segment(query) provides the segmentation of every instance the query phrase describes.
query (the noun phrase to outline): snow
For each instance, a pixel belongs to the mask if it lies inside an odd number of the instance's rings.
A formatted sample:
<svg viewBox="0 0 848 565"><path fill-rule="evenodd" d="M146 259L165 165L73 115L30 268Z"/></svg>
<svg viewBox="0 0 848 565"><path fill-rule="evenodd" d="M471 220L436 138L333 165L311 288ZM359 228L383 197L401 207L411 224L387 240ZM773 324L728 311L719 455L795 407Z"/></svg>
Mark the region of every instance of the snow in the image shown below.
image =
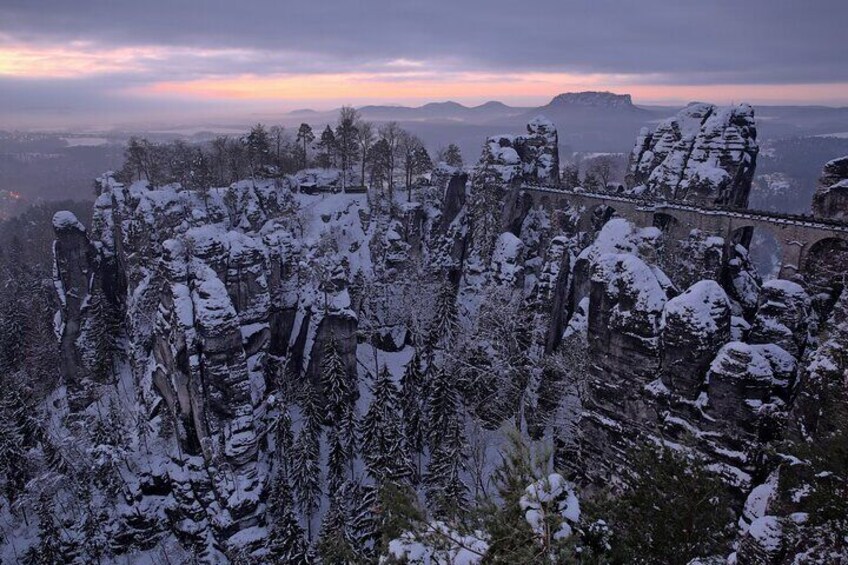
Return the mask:
<svg viewBox="0 0 848 565"><path fill-rule="evenodd" d="M572 486L559 473L552 473L546 477L526 487L525 492L518 503L525 514L525 518L533 531L541 538L547 537L550 515L553 511L559 515L559 524L552 533L554 539L566 539L571 536L572 532L571 524L578 523L580 516L580 506Z"/></svg>
<svg viewBox="0 0 848 565"><path fill-rule="evenodd" d="M720 373L725 376L729 376L737 378L752 378L756 380L773 380L773 371L770 363L757 347L741 342L729 342L721 348L710 366L709 373ZM744 371L740 373L724 371L725 367L731 368L741 362L745 363Z"/></svg>
<svg viewBox="0 0 848 565"><path fill-rule="evenodd" d="M748 530L748 534L757 541L758 545L764 549L767 553L777 552L780 548L782 543L782 527L777 517L773 516L764 516L754 520L751 524Z"/></svg>
<svg viewBox="0 0 848 565"><path fill-rule="evenodd" d="M777 494L778 477L777 473L772 473L766 482L752 489L745 502L743 512L743 518L749 523L766 516L770 504L774 501Z"/></svg>
<svg viewBox="0 0 848 565"><path fill-rule="evenodd" d="M64 230L75 229L85 233L85 228L83 225L72 212L65 210L63 211L59 211L55 213L52 220L52 224L55 230L59 231Z"/></svg>
<svg viewBox="0 0 848 565"><path fill-rule="evenodd" d="M803 287L797 283L783 279L771 279L763 284L763 289L775 289L788 296L799 299L803 301L809 300L807 293Z"/></svg>
<svg viewBox="0 0 848 565"><path fill-rule="evenodd" d="M681 294L668 301L664 307L659 327L663 330L670 319L675 318L685 323L686 327L691 329L693 333L713 333L719 330L717 319L728 314L730 309L730 303L725 292L718 283L712 280L702 280L695 283Z"/></svg>
<svg viewBox="0 0 848 565"><path fill-rule="evenodd" d="M483 558L489 547L487 536L479 531L467 534L462 534L443 522L436 521L427 525L423 534L418 535L408 532L404 533L398 538L390 541L388 547L388 555L411 565L477 565L483 562ZM387 562L383 557L381 563Z"/></svg>
<svg viewBox="0 0 848 565"><path fill-rule="evenodd" d="M617 303L613 315L628 317L622 307L626 307L630 311L647 312L658 318L667 300L665 293L652 269L643 261L634 255L618 253L619 254L604 254L598 260L593 271L592 281L607 283L607 293L615 297L626 293L633 301L627 300L626 306Z"/></svg>

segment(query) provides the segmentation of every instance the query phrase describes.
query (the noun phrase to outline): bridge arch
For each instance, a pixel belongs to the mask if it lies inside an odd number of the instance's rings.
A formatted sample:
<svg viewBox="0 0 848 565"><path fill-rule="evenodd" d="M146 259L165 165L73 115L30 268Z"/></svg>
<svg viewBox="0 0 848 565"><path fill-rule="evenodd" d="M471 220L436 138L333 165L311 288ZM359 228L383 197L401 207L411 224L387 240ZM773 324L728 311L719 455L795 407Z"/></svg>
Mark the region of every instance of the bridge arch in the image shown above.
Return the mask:
<svg viewBox="0 0 848 565"><path fill-rule="evenodd" d="M815 241L806 248L801 267L816 309L820 314L825 315L829 312L835 301L846 285L848 278L845 268L848 264L848 238L829 235Z"/></svg>
<svg viewBox="0 0 848 565"><path fill-rule="evenodd" d="M725 242L729 245L742 245L748 252L749 259L758 272L762 279L780 278L797 273L797 250L792 249L793 242L784 242L779 232L766 223L760 222L745 222L733 226Z"/></svg>
<svg viewBox="0 0 848 565"><path fill-rule="evenodd" d="M672 237L681 237L680 233L684 226L684 224L674 215L666 211L660 212L658 211L653 213L652 221L652 225L662 231L665 236Z"/></svg>
<svg viewBox="0 0 848 565"><path fill-rule="evenodd" d="M598 232L611 218L620 217L618 211L612 206L606 203L602 203L595 206L590 209L589 219L591 223L592 231Z"/></svg>

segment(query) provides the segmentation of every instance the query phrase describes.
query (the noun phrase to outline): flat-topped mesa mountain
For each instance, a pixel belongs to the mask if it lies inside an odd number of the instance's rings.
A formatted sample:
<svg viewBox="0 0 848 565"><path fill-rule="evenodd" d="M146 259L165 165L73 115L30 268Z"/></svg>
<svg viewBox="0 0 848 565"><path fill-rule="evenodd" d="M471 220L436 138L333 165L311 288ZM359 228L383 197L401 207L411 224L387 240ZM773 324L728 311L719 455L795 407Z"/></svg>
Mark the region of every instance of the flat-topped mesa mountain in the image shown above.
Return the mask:
<svg viewBox="0 0 848 565"><path fill-rule="evenodd" d="M641 111L637 107L633 105L631 95L627 94L616 94L611 92L589 91L582 91L584 92L563 93L556 96L548 103L547 108L582 107L588 107L614 110Z"/></svg>
<svg viewBox="0 0 848 565"><path fill-rule="evenodd" d="M848 220L848 155L826 163L813 198L812 207L813 216L844 220Z"/></svg>
<svg viewBox="0 0 848 565"><path fill-rule="evenodd" d="M525 134L489 136L477 166L468 173L439 164L430 185L392 203L378 187L365 194L304 194L297 176L247 180L203 191L102 178L90 229L68 213L56 214L55 276L62 307L57 321L64 381L50 403L59 437L80 437L80 454L94 450L85 423L114 417L129 438L122 447L118 496L97 489L116 555L175 539L202 563L234 563L248 554L270 563L281 554L282 539L317 548L324 530L340 520L372 561L379 506L369 489L394 461L417 460L421 475L400 469L436 513L431 484L446 456L432 411L453 405L457 435L475 445L452 450L451 492L463 494L463 485L490 483L483 473L498 463L497 449L512 426L555 447L554 461L589 493L601 486L619 488L632 478L633 453L646 446L664 446L707 461L709 470L735 488L739 505L771 475L786 471L790 457L771 457L785 437L821 438L844 425L846 294L838 284L827 290L839 299L816 311L802 279L761 281L743 246L695 229L677 246L656 226L640 226L608 209L588 209L567 192L534 200L522 184L558 184L558 132L551 120L535 118ZM697 106L639 136L631 173L654 198L677 196L701 203L745 203L756 156L755 125L750 107ZM380 393L407 402L387 415L406 436L393 436L391 456L374 459L369 435L356 431L350 454L341 446L343 426L357 427ZM744 516L738 562L770 550L758 520L785 525L785 543L799 540L786 505L773 504ZM109 342L116 348L112 370L97 361L109 357Z"/></svg>
<svg viewBox="0 0 848 565"><path fill-rule="evenodd" d="M661 199L682 200L705 205L725 205L746 208L759 152L753 107L745 104L727 107L718 107L708 104L696 103L688 106L674 117L660 122L654 129L642 128L631 154L626 181L630 193Z"/></svg>

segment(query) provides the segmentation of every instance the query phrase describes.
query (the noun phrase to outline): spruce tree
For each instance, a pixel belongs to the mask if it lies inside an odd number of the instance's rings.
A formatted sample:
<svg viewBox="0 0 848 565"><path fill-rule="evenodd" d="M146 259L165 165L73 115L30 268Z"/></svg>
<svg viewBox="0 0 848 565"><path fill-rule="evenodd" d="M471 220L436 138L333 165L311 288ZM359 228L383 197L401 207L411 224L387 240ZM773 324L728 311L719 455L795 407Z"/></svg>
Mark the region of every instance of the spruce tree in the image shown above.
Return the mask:
<svg viewBox="0 0 848 565"><path fill-rule="evenodd" d="M404 435L408 453L412 457L417 456L418 462L417 474L421 474L420 460L424 447L425 440L424 419L424 401L425 397L424 384L424 377L421 367L421 357L417 347L412 357L406 366L401 381L400 405Z"/></svg>
<svg viewBox="0 0 848 565"><path fill-rule="evenodd" d="M26 468L26 450L24 444L24 436L13 413L13 407L4 402L0 406L0 474L3 478L3 492L11 506L24 490L27 478Z"/></svg>
<svg viewBox="0 0 848 565"><path fill-rule="evenodd" d="M326 411L328 415L328 424L337 425L344 419L346 412L352 409L351 405L353 398L352 384L339 351L339 344L332 332L323 350L323 355L321 361L321 381L323 396L326 403Z"/></svg>
<svg viewBox="0 0 848 565"><path fill-rule="evenodd" d="M309 538L312 539L311 523L322 493L321 489L319 440L320 434L308 428L308 424L301 431L293 449L292 478L296 492L298 504L307 521Z"/></svg>
<svg viewBox="0 0 848 565"><path fill-rule="evenodd" d="M23 366L25 359L26 331L26 308L24 299L29 294L24 291L25 285L31 282L31 274L25 264L24 259L23 245L16 235L12 240L0 282L0 370L4 374L9 374Z"/></svg>
<svg viewBox="0 0 848 565"><path fill-rule="evenodd" d="M87 336L88 349L85 356L85 360L95 380L100 383L107 383L112 380L113 362L113 357L116 348L115 339L120 330L120 320L113 305L111 305L99 284L95 284L92 289L88 305Z"/></svg>
<svg viewBox="0 0 848 565"><path fill-rule="evenodd" d="M444 369L435 368L428 398L427 413L429 421L428 434L431 448L435 448L447 435L449 431L453 429L454 424L460 420L460 404L457 390L452 378Z"/></svg>
<svg viewBox="0 0 848 565"><path fill-rule="evenodd" d="M434 317L431 322L428 337L428 347L447 349L453 342L458 332L458 311L455 290L452 283L446 279L437 292Z"/></svg>
<svg viewBox="0 0 848 565"><path fill-rule="evenodd" d="M308 565L313 562L310 558L309 548L304 536L304 531L300 526L293 512L293 503L287 480L280 478L272 486L268 504L268 510L267 514L271 521L270 529L266 544L269 556L273 563L283 563L295 565Z"/></svg>
<svg viewBox="0 0 848 565"><path fill-rule="evenodd" d="M463 439L460 423L458 419L452 422L445 435L433 450L425 479L427 500L435 515L439 517L452 519L458 517L466 510L468 502L468 489L462 480L461 474L465 469L465 443Z"/></svg>
<svg viewBox="0 0 848 565"><path fill-rule="evenodd" d="M286 406L281 406L280 413L276 419L274 426L275 448L275 454L277 461L282 473L285 477L289 477L294 439L292 429L292 423L290 414Z"/></svg>
<svg viewBox="0 0 848 565"><path fill-rule="evenodd" d="M46 493L42 493L36 502L35 510L39 520L38 531L38 542L27 551L23 558L23 564L28 565L59 565L68 562L68 557L63 553L61 534L52 512L52 501Z"/></svg>
<svg viewBox="0 0 848 565"><path fill-rule="evenodd" d="M386 482L401 483L409 477L412 469L401 427L398 392L387 368L384 366L375 380L372 393L373 399L363 419L360 432L362 451L369 473L381 484Z"/></svg>
<svg viewBox="0 0 848 565"><path fill-rule="evenodd" d="M463 166L463 161L460 148L456 144L450 143L440 156L445 163L450 166L460 168Z"/></svg>
<svg viewBox="0 0 848 565"><path fill-rule="evenodd" d="M327 435L328 460L327 465L327 488L329 496L332 497L339 491L345 480L345 475L347 471L349 455L341 438L338 432L335 428L329 428Z"/></svg>
<svg viewBox="0 0 848 565"><path fill-rule="evenodd" d="M330 495L329 507L322 520L321 533L318 544L318 551L323 563L332 564L352 564L361 562L357 553L358 542L352 531L353 521L349 511L349 504L353 501L345 483Z"/></svg>

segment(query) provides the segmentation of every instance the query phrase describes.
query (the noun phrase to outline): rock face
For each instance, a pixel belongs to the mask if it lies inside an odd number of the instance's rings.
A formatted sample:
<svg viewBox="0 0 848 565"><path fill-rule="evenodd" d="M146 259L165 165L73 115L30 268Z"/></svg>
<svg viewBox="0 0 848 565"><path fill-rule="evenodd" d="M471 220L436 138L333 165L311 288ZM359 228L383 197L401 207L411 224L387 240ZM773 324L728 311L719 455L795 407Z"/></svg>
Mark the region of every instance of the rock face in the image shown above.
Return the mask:
<svg viewBox="0 0 848 565"><path fill-rule="evenodd" d="M826 163L812 202L812 212L813 216L843 220L848 219L848 155Z"/></svg>
<svg viewBox="0 0 848 565"><path fill-rule="evenodd" d="M625 460L626 454L649 429L651 422L656 421L656 411L643 389L656 377L660 361L658 331L660 319L667 297L655 274L648 265L634 255L609 253L599 256L592 270L588 323L589 362L588 401L583 405L581 448L584 459L593 463L585 471L594 480L602 480Z"/></svg>
<svg viewBox="0 0 848 565"><path fill-rule="evenodd" d="M819 344L809 355L809 361L800 373L798 394L793 411L793 435L808 440L820 440L831 436L842 430L848 421L848 381L845 377L848 371L848 299L848 292L843 290L830 317L823 326Z"/></svg>
<svg viewBox="0 0 848 565"><path fill-rule="evenodd" d="M526 135L499 135L488 137L484 145L483 153L477 166L478 170L490 173L493 177L492 182L510 185L519 185L523 183L554 185L559 185L559 167L558 136L555 124L541 115L528 122Z"/></svg>
<svg viewBox="0 0 848 565"><path fill-rule="evenodd" d="M293 379L310 379L321 394L319 368L326 343L332 334L351 379L357 374L355 357L357 318L352 311L346 282L352 279L350 263L362 264L364 234L362 216L356 204L331 207L312 209L311 226L296 217L291 186L284 181L243 182L203 195L170 187L152 190L143 182L127 187L106 176L101 180L91 235L67 212L54 217L57 290L62 300L62 362L70 390L91 377L84 361L95 334L86 335L94 295L105 295L103 306L114 311L129 344L130 369L150 414L155 427L173 415L178 447L166 461L147 464L155 472L140 474L133 494L139 506L127 508L127 529L133 516L168 512L177 535L212 562L219 551L240 546L239 533L264 524L263 501L269 470L261 464L260 436L266 432L266 391L275 377L275 357L286 352ZM342 250L311 248L297 241L297 232L319 235L326 221L343 227ZM147 496L145 483L158 483L156 497ZM85 403L69 402L71 411L84 409ZM108 295L118 293L124 280L123 295L110 301ZM150 538L151 531L137 533Z"/></svg>
<svg viewBox="0 0 848 565"><path fill-rule="evenodd" d="M87 370L83 365L80 353L76 346L84 321L84 305L90 293L91 276L94 270L95 252L90 243L85 228L71 212L58 212L52 220L56 238L54 247L55 263L54 275L61 306L60 363L65 382L76 391L82 386L82 381L88 377Z"/></svg>
<svg viewBox="0 0 848 565"><path fill-rule="evenodd" d="M663 311L660 325L662 350L662 380L666 387L679 393L683 397L694 401L701 391L702 375L722 345L730 339L731 316L730 303L723 289L714 280L701 280L681 294L667 302Z"/></svg>
<svg viewBox="0 0 848 565"><path fill-rule="evenodd" d="M719 107L707 104L691 104L675 117L661 122L653 131L643 128L631 153L627 177L628 190L633 193L659 199L682 200L705 205L728 205L746 208L753 178L758 150L753 107L746 105Z"/></svg>
<svg viewBox="0 0 848 565"><path fill-rule="evenodd" d="M800 360L809 339L809 326L812 319L811 300L804 288L794 282L783 280L769 280L762 286L758 307L752 326L750 337L751 343L772 343L778 345Z"/></svg>

